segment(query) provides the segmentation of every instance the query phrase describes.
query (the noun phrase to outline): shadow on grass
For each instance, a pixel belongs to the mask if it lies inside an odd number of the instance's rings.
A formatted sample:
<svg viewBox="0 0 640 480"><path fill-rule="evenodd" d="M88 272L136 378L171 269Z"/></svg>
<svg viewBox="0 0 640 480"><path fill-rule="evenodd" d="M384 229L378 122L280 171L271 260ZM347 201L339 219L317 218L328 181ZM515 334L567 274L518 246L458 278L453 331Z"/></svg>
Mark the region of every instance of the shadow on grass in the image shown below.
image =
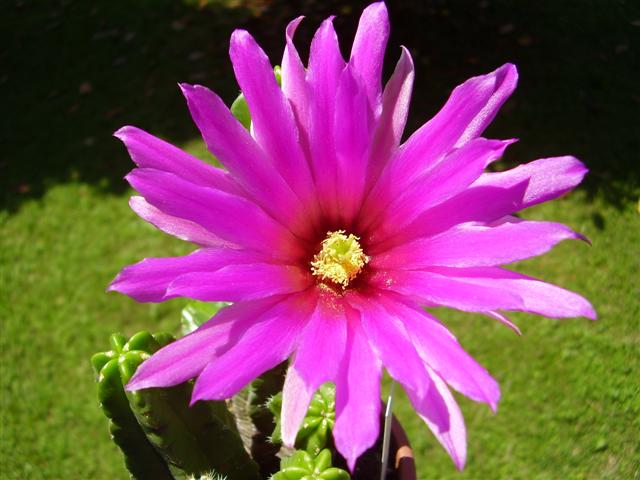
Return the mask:
<svg viewBox="0 0 640 480"><path fill-rule="evenodd" d="M6 136L0 166L4 208L15 210L24 200L40 196L52 184L74 180L92 183L109 192L120 193L127 187L121 177L132 167L128 157L111 133L124 124L135 124L180 145L197 135L176 84L180 81L205 84L230 101L237 91L227 53L229 35L234 27L247 27L267 50L273 62L278 63L282 51L284 25L300 13L308 15L296 38L302 52L306 52L313 30L328 13L338 14L336 25L346 54L364 1L251 0L252 9L223 7L213 2L203 8L171 0L108 2L55 1L39 5L19 1L9 4L1 24L12 36L1 48L0 59L7 68L0 78L3 99L2 136ZM489 71L510 60L518 65L521 78L519 88L487 133L499 138L516 137L523 139L507 152L506 163L519 163L542 157L571 153L582 159L592 171L584 186L591 196L598 194L619 207L638 194L640 137L638 112L640 107L639 66L640 9L629 2L511 2L507 0L447 1L390 0L392 34L386 68L391 71L401 44L408 46L414 56L417 73L409 132L435 113L454 86L470 76Z"/></svg>

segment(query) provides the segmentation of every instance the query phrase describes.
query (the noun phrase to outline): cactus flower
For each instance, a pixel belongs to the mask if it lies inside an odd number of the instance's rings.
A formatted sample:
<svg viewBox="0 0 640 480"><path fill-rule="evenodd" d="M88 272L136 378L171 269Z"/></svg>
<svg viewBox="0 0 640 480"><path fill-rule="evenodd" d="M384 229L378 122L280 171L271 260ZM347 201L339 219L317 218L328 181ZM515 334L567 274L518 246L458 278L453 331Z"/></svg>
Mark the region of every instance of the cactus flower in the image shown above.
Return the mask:
<svg viewBox="0 0 640 480"><path fill-rule="evenodd" d="M593 307L579 295L501 266L544 253L563 240L582 237L559 223L520 220L512 215L521 209L556 198L575 187L588 170L573 156L540 159L500 173L485 173L486 166L499 159L512 140L487 139L480 136L517 84L517 70L511 63L457 86L441 110L402 143L415 69L409 51L402 48L397 66L383 89L381 78L383 58L390 29L385 3L374 3L363 11L348 60L343 59L331 18L322 23L312 40L308 65L303 65L292 40L302 16L287 25L280 86L267 56L248 32L238 29L231 35L230 54L235 74L250 111L251 126L245 129L216 94L201 85L180 85L192 116L208 148L226 168L216 168L135 127L125 126L114 135L123 141L137 167L125 178L141 196L131 197L130 206L142 218L167 233L197 245L195 252L181 257L146 259L123 270L109 287L142 302L159 302L181 296L208 302L233 302L194 332L158 351L139 368L127 386L128 390L175 385L197 376L191 402L229 398L256 377L289 358L282 403L282 439L292 446L314 393L323 382L334 382L336 391L334 438L336 447L353 469L358 456L374 443L379 433L380 381L383 368L405 389L413 406L460 469L467 458L464 420L449 387L495 410L501 394L497 381L462 348L452 333L423 307L442 306L487 315L517 330L503 312L524 311L555 318L583 316L595 319Z"/></svg>

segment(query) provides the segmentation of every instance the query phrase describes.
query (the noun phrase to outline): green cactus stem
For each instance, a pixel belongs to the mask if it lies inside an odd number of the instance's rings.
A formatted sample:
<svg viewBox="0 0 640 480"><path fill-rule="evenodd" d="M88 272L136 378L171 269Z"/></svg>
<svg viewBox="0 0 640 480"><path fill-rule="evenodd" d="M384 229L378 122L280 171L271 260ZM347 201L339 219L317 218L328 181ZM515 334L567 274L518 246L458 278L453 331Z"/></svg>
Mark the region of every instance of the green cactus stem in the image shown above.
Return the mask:
<svg viewBox="0 0 640 480"><path fill-rule="evenodd" d="M190 301L183 309L181 313L181 331L183 335L187 335L195 330L214 316L221 309L228 305L228 302L210 302Z"/></svg>
<svg viewBox="0 0 640 480"><path fill-rule="evenodd" d="M311 454L303 450L297 451L291 456L281 461L281 470L272 477L272 480L350 480L350 475L344 470L331 466L332 455L329 449L324 449L319 452L317 456Z"/></svg>
<svg viewBox="0 0 640 480"><path fill-rule="evenodd" d="M92 360L94 367L104 369L109 367L110 378L117 379L120 394L120 409L127 411L142 435L142 439L157 456L165 469L165 476L150 475L139 478L161 479L168 478L186 479L190 475L198 477L212 471L230 478L253 480L258 478L258 467L248 456L235 429L227 425L230 415L223 402L198 402L193 407L189 406L193 382L186 382L175 387L146 389L125 393L122 388L131 378L141 363L173 338L164 334L154 336L146 332L140 332L126 342L122 335L114 335L111 339L112 351L96 354ZM107 401L106 415L110 406Z"/></svg>
<svg viewBox="0 0 640 480"><path fill-rule="evenodd" d="M241 92L231 105L230 110L236 119L248 130L250 129L251 125L251 118L249 108L246 99ZM280 66L274 66L274 74L279 85L281 86L281 70Z"/></svg>
<svg viewBox="0 0 640 480"><path fill-rule="evenodd" d="M327 447L331 438L329 434L332 431L335 419L335 388L333 384L329 383L324 383L313 396L308 410L301 427L297 435L295 444L296 448L304 450L313 455L317 455L321 450ZM268 407L274 415L276 419L276 427L273 432L272 439L274 443L281 443L281 430L280 415L282 404L282 394L280 393L273 397L268 403Z"/></svg>
<svg viewBox="0 0 640 480"><path fill-rule="evenodd" d="M109 419L109 431L114 442L122 451L126 467L133 477L138 480L174 480L166 464L155 448L151 445L131 410L123 388L118 365L118 359L126 343L123 336L115 334L109 339L113 350L108 352L101 352L94 355L91 360L97 379L98 400L105 416Z"/></svg>
<svg viewBox="0 0 640 480"><path fill-rule="evenodd" d="M267 406L268 400L282 390L287 364L283 363L266 372L251 383L248 394L249 414L255 429L252 439L251 448L252 457L257 461L260 466L262 475L266 477L272 473L278 470L279 462L277 455L280 447L271 442L271 435L276 425L274 416Z"/></svg>

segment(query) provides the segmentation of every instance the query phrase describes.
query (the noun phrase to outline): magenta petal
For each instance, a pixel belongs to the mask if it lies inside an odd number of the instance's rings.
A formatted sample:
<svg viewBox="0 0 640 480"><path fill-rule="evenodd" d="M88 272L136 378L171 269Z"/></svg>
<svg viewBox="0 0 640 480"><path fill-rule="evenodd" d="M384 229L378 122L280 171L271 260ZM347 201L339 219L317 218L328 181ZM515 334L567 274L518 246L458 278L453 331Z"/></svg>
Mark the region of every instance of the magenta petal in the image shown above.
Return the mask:
<svg viewBox="0 0 640 480"><path fill-rule="evenodd" d="M558 157L537 160L504 172L483 174L469 189L444 203L433 208L423 214L411 225L397 236L407 238L432 235L446 230L459 223L474 221L489 223L533 205L553 199L571 190L581 182L587 171L586 167L578 160L572 157Z"/></svg>
<svg viewBox="0 0 640 480"><path fill-rule="evenodd" d="M205 87L180 84L193 119L201 132L208 148L223 164L237 181L262 208L291 228L304 235L307 232L301 232L298 213L302 207L298 198L280 175L276 174L275 166L245 128L235 118L217 95Z"/></svg>
<svg viewBox="0 0 640 480"><path fill-rule="evenodd" d="M367 181L370 186L377 180L380 173L394 153L400 143L407 119L415 74L413 63L410 53L406 48L401 47L401 55L393 73L384 90L382 100L382 111L378 120L370 153L369 168L367 175Z"/></svg>
<svg viewBox="0 0 640 480"><path fill-rule="evenodd" d="M580 295L551 284L502 268L492 267L459 268L433 267L433 271L443 275L447 275L451 280L467 283L471 289L478 287L494 289L503 298L514 296L520 297L517 306L506 306L511 302L505 302L505 306L497 306L495 309L524 311L539 314L551 318L584 317L595 320L598 316L590 303Z"/></svg>
<svg viewBox="0 0 640 480"><path fill-rule="evenodd" d="M205 301L223 301L234 302L252 300L282 294L298 292L307 288L312 284L312 279L310 274L296 266L262 263L247 263L249 264L228 265L217 270L184 274L178 277L170 283L166 294L166 298L185 297Z"/></svg>
<svg viewBox="0 0 640 480"><path fill-rule="evenodd" d="M360 79L354 76L353 67L349 64L342 72L337 92L334 130L337 161L336 191L341 210L340 214L346 224L351 224L360 207L365 188L367 165L367 159L373 127L373 116L364 90Z"/></svg>
<svg viewBox="0 0 640 480"><path fill-rule="evenodd" d="M409 305L389 297L383 297L387 309L397 315L404 324L411 340L421 358L451 386L464 395L476 401L488 403L495 412L500 396L499 385L482 366L477 363L460 345L454 336L435 318L417 306Z"/></svg>
<svg viewBox="0 0 640 480"><path fill-rule="evenodd" d="M191 403L201 400L216 400L230 398L253 379L287 359L295 347L300 333L314 306L314 295L301 294L296 296L291 296L261 314L260 321L244 331L234 345L218 358L213 361L203 370L195 384ZM268 348L265 348L265 342L268 338Z"/></svg>
<svg viewBox="0 0 640 480"><path fill-rule="evenodd" d="M434 237L421 238L401 245L374 257L370 266L381 269L418 269L431 266L470 267L477 266L493 266L510 263L545 253L562 240L583 238L562 224L550 222L522 221L515 223L506 223L493 227L472 223L459 225Z"/></svg>
<svg viewBox="0 0 640 480"><path fill-rule="evenodd" d="M429 170L454 148L459 148L469 141L481 134L495 116L498 110L514 89L517 81L517 72L515 66L506 64L490 74L472 78L456 88L441 111L412 135L402 146L381 177L386 184L380 187L377 195L386 201L396 197L421 172Z"/></svg>
<svg viewBox="0 0 640 480"><path fill-rule="evenodd" d="M346 348L345 354L336 383L336 416L333 431L333 436L337 450L346 458L349 469L353 471L357 458L375 443L379 433L379 423L381 403L380 396L381 364L372 349L360 323L357 312L348 309L348 328Z"/></svg>
<svg viewBox="0 0 640 480"><path fill-rule="evenodd" d="M482 76L472 77L461 85L455 88L445 105L438 114L413 134L403 146L402 151L396 161L395 168L400 168L404 165L412 165L420 161L433 162L452 149L459 147L481 134L493 119L502 105L514 90L517 82L517 71L515 66L511 64L506 64L493 72Z"/></svg>
<svg viewBox="0 0 640 480"><path fill-rule="evenodd" d="M389 373L394 379L416 392L419 396L423 396L428 388L428 384L424 374L423 363L409 339L408 334L401 320L381 307L378 295L370 294L365 297L355 294L348 296L348 302L361 314L362 327L375 353Z"/></svg>
<svg viewBox="0 0 640 480"><path fill-rule="evenodd" d="M371 200L379 208L385 208L381 212L383 219L380 228L376 229L375 237L382 238L396 232L433 206L441 203L465 190L468 186L478 179L488 164L500 158L513 140L502 141L477 138L469 142L445 157L442 161L433 168L423 173L394 198L387 208L383 200L372 195Z"/></svg>
<svg viewBox="0 0 640 480"><path fill-rule="evenodd" d="M321 296L307 326L301 333L293 362L288 371L283 390L282 417L282 436L283 442L286 446L293 447L298 430L305 416L311 398L320 385L328 381L335 381L337 372L345 350L346 334L346 319L342 308L335 299Z"/></svg>
<svg viewBox="0 0 640 480"><path fill-rule="evenodd" d="M218 314L194 332L164 347L142 363L126 387L130 391L146 388L161 387L167 387L179 384L200 374L207 364L232 346L243 331L253 324L262 320L260 316L265 309L271 308L278 299L271 298L253 302L245 302L223 308Z"/></svg>
<svg viewBox="0 0 640 480"><path fill-rule="evenodd" d="M268 58L249 33L243 30L235 30L231 36L230 55L236 77L250 109L254 135L257 141L270 158L276 169L300 198L307 203L313 192L313 183L309 166L298 141L297 125L290 107L282 91L279 86Z"/></svg>
<svg viewBox="0 0 640 480"><path fill-rule="evenodd" d="M461 470L465 467L467 450L466 443L466 430L464 419L457 403L443 380L431 369L427 366L427 371L432 381L432 386L423 400L419 399L412 391L408 393L414 407L422 419L434 434L439 442L449 454L458 469ZM443 429L443 424L447 425Z"/></svg>
<svg viewBox="0 0 640 480"><path fill-rule="evenodd" d="M523 305L521 298L516 293L502 289L496 284L489 282L479 284L470 282L464 278L459 278L440 271L435 272L431 271L397 271L379 272L372 275L371 284L383 290L389 290L399 293L424 304L436 306L445 306L464 311L477 312L485 312L498 309L513 310L521 309Z"/></svg>
<svg viewBox="0 0 640 480"><path fill-rule="evenodd" d="M381 91L381 81L384 56L390 28L387 9L384 2L377 2L368 6L361 15L351 51L351 57L349 62L364 82L364 87L368 97L370 108L379 115Z"/></svg>
<svg viewBox="0 0 640 480"><path fill-rule="evenodd" d="M506 316L499 312L494 311L485 312L486 315L496 320L506 326L512 330L518 335L522 335L520 329Z"/></svg>
<svg viewBox="0 0 640 480"><path fill-rule="evenodd" d="M495 173L487 173L483 175L474 183L473 187L488 187L509 189L518 185L526 184L526 188L520 203L515 210L502 213L505 215L557 197L571 190L581 182L588 170L579 160L571 156L565 156L540 159L503 172Z"/></svg>
<svg viewBox="0 0 640 480"><path fill-rule="evenodd" d="M130 199L129 204L132 210L143 219L162 231L177 238L203 246L214 247L226 246L230 243L223 240L194 222L166 214L150 204L143 197L133 196Z"/></svg>
<svg viewBox="0 0 640 480"><path fill-rule="evenodd" d="M182 275L195 273L196 275L218 269L233 263L252 263L263 259L257 253L249 251L231 250L223 248L204 248L186 256L162 258L147 258L138 263L125 268L120 273L109 286L108 291L117 291L131 297L140 302L158 302L164 300L169 284Z"/></svg>
<svg viewBox="0 0 640 480"><path fill-rule="evenodd" d="M265 252L280 258L296 258L302 254L301 242L279 223L274 220L257 206L245 198L220 191L195 185L169 173L151 169L134 169L126 178L133 187L141 193L150 204L170 215L197 223L219 237L236 244L252 249Z"/></svg>
<svg viewBox="0 0 640 480"><path fill-rule="evenodd" d="M310 115L309 137L312 168L318 195L324 212L333 222L338 218L339 210L337 203L335 181L337 173L337 164L334 133L334 122L337 90L341 74L346 65L341 55L337 36L333 26L333 16L323 22L317 31L312 41L307 74L307 82L309 87Z"/></svg>
<svg viewBox="0 0 640 480"><path fill-rule="evenodd" d="M227 172L209 165L176 147L136 127L125 126L113 134L125 144L133 161L141 168L151 168L172 173L192 183L203 186L211 187L225 191L238 194L242 191Z"/></svg>
<svg viewBox="0 0 640 480"><path fill-rule="evenodd" d="M286 43L281 66L281 87L285 96L289 101L297 123L301 146L307 155L309 154L309 98L308 86L306 80L306 71L293 42L293 37L298 26L304 17L300 16L290 22L286 29Z"/></svg>

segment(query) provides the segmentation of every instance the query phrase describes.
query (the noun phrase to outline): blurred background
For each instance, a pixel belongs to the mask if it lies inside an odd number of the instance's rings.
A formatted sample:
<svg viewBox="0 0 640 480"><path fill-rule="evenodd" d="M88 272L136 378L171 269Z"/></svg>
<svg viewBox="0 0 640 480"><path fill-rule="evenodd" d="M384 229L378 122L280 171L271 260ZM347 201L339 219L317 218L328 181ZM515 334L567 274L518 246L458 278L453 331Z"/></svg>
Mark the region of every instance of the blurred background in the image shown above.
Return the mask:
<svg viewBox="0 0 640 480"><path fill-rule="evenodd" d="M181 299L157 305L139 304L123 296L105 293L105 287L122 267L146 256L169 256L189 252L189 246L163 235L134 216L126 204L130 193L122 177L133 166L119 141L110 135L122 125L133 124L158 135L206 160L208 156L176 85L183 81L207 85L229 102L239 93L227 55L229 34L237 27L249 29L277 65L282 55L285 23L301 13L307 16L295 39L305 57L313 31L328 14L338 14L335 24L347 56L363 1L265 0L1 1L0 84L0 181L2 197L0 207L0 408L0 477L10 479L127 478L119 452L109 439L105 421L97 406L89 355L106 347L108 335L117 330L129 335L141 329L177 331ZM399 55L399 44L410 48L417 69L408 133L436 113L454 86L471 76L485 73L508 61L517 64L521 75L518 89L486 134L496 138L519 137L498 168L504 168L542 157L573 153L592 170L580 189L551 204L529 209L523 217L559 221L590 237L594 246L565 242L548 255L516 265L518 269L579 292L591 300L600 316L599 322L576 319L557 321L521 314L513 316L523 332L522 338L482 317L437 311L464 345L501 383L504 396L497 415L461 397L469 432L468 469L458 474L442 449L401 397L397 410L415 448L419 478L564 479L640 478L640 204L640 3L631 0L546 0L534 2L500 0L389 0L392 34L387 54L387 76Z"/></svg>

